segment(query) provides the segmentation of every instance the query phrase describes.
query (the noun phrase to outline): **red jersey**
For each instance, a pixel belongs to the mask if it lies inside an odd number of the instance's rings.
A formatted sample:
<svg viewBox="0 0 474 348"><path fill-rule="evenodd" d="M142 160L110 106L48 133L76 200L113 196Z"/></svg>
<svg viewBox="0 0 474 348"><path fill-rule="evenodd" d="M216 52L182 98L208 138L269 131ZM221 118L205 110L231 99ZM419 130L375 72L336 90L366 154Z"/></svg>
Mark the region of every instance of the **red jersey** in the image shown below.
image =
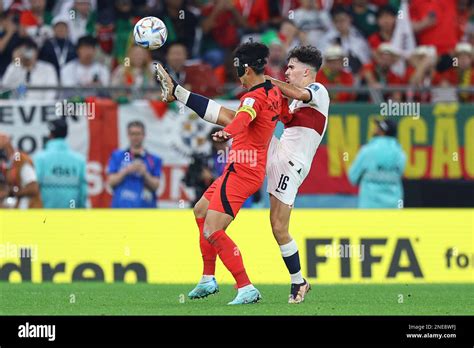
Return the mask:
<svg viewBox="0 0 474 348"><path fill-rule="evenodd" d="M269 81L265 81L264 83L257 85L252 88L240 98L240 106L233 121L224 130L233 136L232 148L229 155L227 168L233 161L237 173L243 174L250 179L254 178L259 181L263 181L265 174L268 147L281 111L282 105L282 95L280 90ZM240 119L247 123L243 128L237 126ZM237 128L241 131L236 133Z"/></svg>
<svg viewBox="0 0 474 348"><path fill-rule="evenodd" d="M335 73L331 71L326 67L323 67L318 73L316 77L316 82L318 82L325 86L335 86L339 85L346 86L354 86L354 79L352 73L344 70ZM333 93L335 92L330 93L331 101L342 102L346 102L354 100L356 97L354 93L344 92Z"/></svg>
<svg viewBox="0 0 474 348"><path fill-rule="evenodd" d="M458 40L457 14L456 7L456 1L450 0L412 0L410 3L410 16L412 21L419 21L424 19L429 13L433 13L436 19L436 24L421 31L417 34L417 41L418 45L433 45L437 47L438 56L447 53L453 50Z"/></svg>

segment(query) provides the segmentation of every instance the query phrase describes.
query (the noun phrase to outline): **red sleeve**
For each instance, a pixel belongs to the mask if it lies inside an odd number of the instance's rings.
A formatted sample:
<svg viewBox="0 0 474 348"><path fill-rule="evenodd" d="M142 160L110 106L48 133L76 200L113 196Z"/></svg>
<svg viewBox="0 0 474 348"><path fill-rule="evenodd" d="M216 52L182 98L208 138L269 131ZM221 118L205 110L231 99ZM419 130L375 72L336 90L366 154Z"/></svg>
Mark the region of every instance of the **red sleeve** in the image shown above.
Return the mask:
<svg viewBox="0 0 474 348"><path fill-rule="evenodd" d="M288 103L288 99L284 98L282 98L282 107L280 117L280 121L285 124L290 123L293 117L293 114L290 112Z"/></svg>
<svg viewBox="0 0 474 348"><path fill-rule="evenodd" d="M228 133L233 137L242 132L247 128L251 121L256 117L258 112L260 112L262 108L261 103L253 94L247 93L243 97L239 108L235 117L230 124L225 127L224 131Z"/></svg>
<svg viewBox="0 0 474 348"><path fill-rule="evenodd" d="M238 134L244 131L248 126L252 120L252 119L247 112L239 112L235 117L230 124L226 126L223 130L231 135L231 137L235 137Z"/></svg>

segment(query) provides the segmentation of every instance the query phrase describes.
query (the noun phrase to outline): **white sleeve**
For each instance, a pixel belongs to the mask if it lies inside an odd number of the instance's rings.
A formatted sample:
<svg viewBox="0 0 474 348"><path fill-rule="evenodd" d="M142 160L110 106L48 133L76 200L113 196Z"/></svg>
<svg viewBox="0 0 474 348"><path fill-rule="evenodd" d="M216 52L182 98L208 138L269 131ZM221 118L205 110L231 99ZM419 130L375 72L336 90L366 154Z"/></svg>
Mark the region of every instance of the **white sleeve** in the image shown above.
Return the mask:
<svg viewBox="0 0 474 348"><path fill-rule="evenodd" d="M77 81L78 77L74 76L73 71L73 65L77 63L73 60L65 65L61 70L60 76L61 78L61 82L62 86L75 86Z"/></svg>
<svg viewBox="0 0 474 348"><path fill-rule="evenodd" d="M10 63L7 68L3 76L2 83L5 87L10 88L15 88L18 86L19 82L19 77L17 73L15 77L16 68L14 64Z"/></svg>
<svg viewBox="0 0 474 348"><path fill-rule="evenodd" d="M306 87L312 98L306 103L322 112L326 117L328 114L329 104L330 102L329 95L326 89L322 84L318 83L312 83Z"/></svg>
<svg viewBox="0 0 474 348"><path fill-rule="evenodd" d="M109 86L110 84L110 73L108 69L103 65L101 63L100 68L100 79L103 86Z"/></svg>
<svg viewBox="0 0 474 348"><path fill-rule="evenodd" d="M20 173L21 182L21 186L23 187L33 182L37 182L37 176L35 171L32 165L28 163L27 163L22 166Z"/></svg>

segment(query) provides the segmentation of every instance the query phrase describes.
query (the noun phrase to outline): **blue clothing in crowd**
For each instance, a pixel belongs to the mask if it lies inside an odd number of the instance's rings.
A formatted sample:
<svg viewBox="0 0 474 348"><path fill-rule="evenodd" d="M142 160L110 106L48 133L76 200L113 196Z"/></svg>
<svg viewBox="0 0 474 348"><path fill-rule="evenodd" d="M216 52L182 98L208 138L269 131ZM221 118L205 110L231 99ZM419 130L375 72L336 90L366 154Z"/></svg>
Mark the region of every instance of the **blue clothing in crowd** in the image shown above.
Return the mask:
<svg viewBox="0 0 474 348"><path fill-rule="evenodd" d="M36 171L44 208L85 208L87 200L86 161L82 155L71 150L64 137L48 140L45 150L40 152L33 158Z"/></svg>
<svg viewBox="0 0 474 348"><path fill-rule="evenodd" d="M158 199L156 193L149 190L145 185L144 177L137 173L133 173L126 176L121 183L113 188L112 208L156 208ZM108 174L118 173L122 169L138 159L128 150L117 150L112 155L109 161ZM161 177L162 159L147 152L138 160L144 161L148 172L152 176L157 177Z"/></svg>
<svg viewBox="0 0 474 348"><path fill-rule="evenodd" d="M401 208L403 205L403 191L402 178L406 163L406 155L395 137L387 136L374 136L369 143L363 146L358 154L351 167L348 174L350 182L354 185L359 185L359 208Z"/></svg>

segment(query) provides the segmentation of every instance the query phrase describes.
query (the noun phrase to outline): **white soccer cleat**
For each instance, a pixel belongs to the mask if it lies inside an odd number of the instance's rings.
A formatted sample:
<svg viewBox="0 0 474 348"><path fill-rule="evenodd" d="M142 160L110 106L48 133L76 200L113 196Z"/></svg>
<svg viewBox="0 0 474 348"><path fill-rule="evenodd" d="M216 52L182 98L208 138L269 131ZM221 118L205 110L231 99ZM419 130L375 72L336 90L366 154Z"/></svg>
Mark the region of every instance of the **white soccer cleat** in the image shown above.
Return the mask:
<svg viewBox="0 0 474 348"><path fill-rule="evenodd" d="M162 100L163 101L168 103L173 101L177 99L173 96L174 87L175 88L176 87L172 79L160 63L159 64L158 62L154 64L156 75L157 80L159 81L161 86Z"/></svg>
<svg viewBox="0 0 474 348"><path fill-rule="evenodd" d="M298 304L303 302L307 293L311 290L311 286L304 278L304 282L301 284L292 284L291 287L291 294L290 292L288 303L291 304Z"/></svg>

